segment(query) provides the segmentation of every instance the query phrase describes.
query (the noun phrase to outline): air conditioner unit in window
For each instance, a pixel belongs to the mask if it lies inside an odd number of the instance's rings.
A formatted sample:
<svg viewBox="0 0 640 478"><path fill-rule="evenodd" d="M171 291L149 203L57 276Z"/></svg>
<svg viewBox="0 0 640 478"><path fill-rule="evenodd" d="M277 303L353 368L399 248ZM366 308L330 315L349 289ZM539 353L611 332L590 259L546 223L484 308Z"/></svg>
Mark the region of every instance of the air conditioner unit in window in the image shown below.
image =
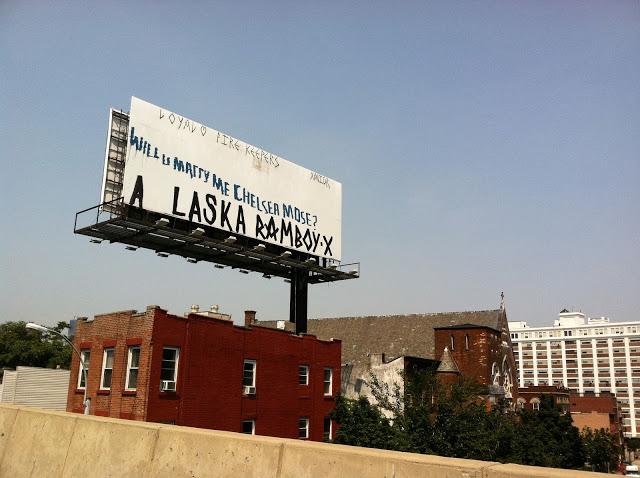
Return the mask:
<svg viewBox="0 0 640 478"><path fill-rule="evenodd" d="M160 384L160 390L163 391L176 391L176 381L162 380Z"/></svg>
<svg viewBox="0 0 640 478"><path fill-rule="evenodd" d="M255 395L256 391L256 387L254 386L244 386L243 389L243 394L246 395Z"/></svg>

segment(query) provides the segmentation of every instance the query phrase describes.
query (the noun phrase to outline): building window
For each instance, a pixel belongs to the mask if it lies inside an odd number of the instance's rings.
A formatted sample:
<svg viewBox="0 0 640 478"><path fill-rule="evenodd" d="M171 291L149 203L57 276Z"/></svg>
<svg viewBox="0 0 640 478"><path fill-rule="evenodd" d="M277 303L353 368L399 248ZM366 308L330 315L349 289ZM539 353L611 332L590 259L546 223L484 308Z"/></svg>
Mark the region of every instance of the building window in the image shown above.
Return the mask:
<svg viewBox="0 0 640 478"><path fill-rule="evenodd" d="M524 410L526 401L524 398L518 398L517 401L517 408L520 410Z"/></svg>
<svg viewBox="0 0 640 478"><path fill-rule="evenodd" d="M469 350L469 338L468 334L465 334L465 350Z"/></svg>
<svg viewBox="0 0 640 478"><path fill-rule="evenodd" d="M114 352L114 348L108 348L104 349L103 356L103 364L102 369L101 384L100 388L107 390L111 388L111 384L113 368Z"/></svg>
<svg viewBox="0 0 640 478"><path fill-rule="evenodd" d="M300 365L299 368L299 384L302 385L308 385L309 383L309 366L307 365Z"/></svg>
<svg viewBox="0 0 640 478"><path fill-rule="evenodd" d="M246 434L255 435L255 420L251 419L253 420L243 420L242 423L242 433Z"/></svg>
<svg viewBox="0 0 640 478"><path fill-rule="evenodd" d="M327 396L331 396L332 394L332 380L333 370L330 368L325 368L324 371L324 395Z"/></svg>
<svg viewBox="0 0 640 478"><path fill-rule="evenodd" d="M332 422L330 417L324 417L323 426L323 440L326 442L332 440Z"/></svg>
<svg viewBox="0 0 640 478"><path fill-rule="evenodd" d="M127 370L125 386L125 390L136 390L137 386L138 371L139 367L140 351L140 346L134 346L128 348L128 355Z"/></svg>
<svg viewBox="0 0 640 478"><path fill-rule="evenodd" d="M534 398L530 400L532 407L533 410L538 411L540 408L540 401L538 398Z"/></svg>
<svg viewBox="0 0 640 478"><path fill-rule="evenodd" d="M161 391L176 391L177 374L179 359L180 349L173 347L165 347L163 350L161 368Z"/></svg>
<svg viewBox="0 0 640 478"><path fill-rule="evenodd" d="M455 350L455 340L453 335L450 335L450 350L453 351Z"/></svg>
<svg viewBox="0 0 640 478"><path fill-rule="evenodd" d="M85 379L85 375L88 376L90 363L90 357L91 353L90 350L82 350L81 353L82 360L84 363L85 369L85 373L83 373L83 367L81 362L79 365L78 388L84 389L86 386Z"/></svg>
<svg viewBox="0 0 640 478"><path fill-rule="evenodd" d="M243 371L243 386L248 387L256 387L256 360L244 360Z"/></svg>
<svg viewBox="0 0 640 478"><path fill-rule="evenodd" d="M303 417L299 418L299 438L304 439L310 438L309 437L309 418L307 417Z"/></svg>

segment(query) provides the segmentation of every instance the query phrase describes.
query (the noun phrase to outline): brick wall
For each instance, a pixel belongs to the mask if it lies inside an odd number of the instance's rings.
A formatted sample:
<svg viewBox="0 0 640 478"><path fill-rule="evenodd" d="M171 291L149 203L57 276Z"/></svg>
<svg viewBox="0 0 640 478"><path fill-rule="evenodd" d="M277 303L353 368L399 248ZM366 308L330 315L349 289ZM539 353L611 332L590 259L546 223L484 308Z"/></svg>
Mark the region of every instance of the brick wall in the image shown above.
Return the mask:
<svg viewBox="0 0 640 478"><path fill-rule="evenodd" d="M517 382L515 362L510 344L505 347L502 343L509 340L508 335L490 328L471 325L467 328L463 327L439 328L435 329L435 337L436 359L440 359L445 347L448 347L463 376L472 378L481 384L488 385L492 384L492 365L496 363L501 374L500 384L504 385L504 373L509 369L511 378L513 399L517 399ZM453 351L451 346L453 338Z"/></svg>
<svg viewBox="0 0 640 478"><path fill-rule="evenodd" d="M91 414L112 417L145 420L149 363L151 356L151 340L154 312L159 309L151 307L145 312L139 314L131 310L96 316L93 321L79 320L74 340L76 346L80 351L91 350L89 369L87 394L91 401ZM71 364L67 411L82 413L83 409L82 405L84 390L78 388L79 359L74 353ZM124 392L124 386L128 355L128 346L140 345L141 349L138 384L136 392ZM104 349L111 347L115 348L111 390L100 390Z"/></svg>
<svg viewBox="0 0 640 478"><path fill-rule="evenodd" d="M309 417L309 439L321 441L323 437L323 420L333 408L335 395L340 391L340 341L321 341L310 335L299 336L283 331L260 327L236 327L232 322L191 314L188 318L172 315L159 308L151 307L142 315L129 311L99 316L92 322L80 322L75 341L79 347L90 347L92 351L88 391L92 401L92 414L240 432L242 420L255 419L256 434L293 438L298 438L298 417ZM160 376L163 346L180 348L176 392L160 392ZM142 346L137 392L123 391L127 361L127 347L133 342ZM116 348L111 391L99 391L104 346ZM256 393L252 396L243 396L242 383L243 362L246 358L256 361ZM82 412L82 391L76 389L78 365L76 357L73 362L69 394L68 411ZM333 369L332 395L324 397L324 367ZM298 365L309 365L309 386L298 385Z"/></svg>
<svg viewBox="0 0 640 478"><path fill-rule="evenodd" d="M600 428L604 428L609 430L615 434L620 432L622 428L620 413L615 395L604 392L598 396L587 394L583 396L576 394L570 394L570 409L575 426L581 429L588 427L595 430Z"/></svg>

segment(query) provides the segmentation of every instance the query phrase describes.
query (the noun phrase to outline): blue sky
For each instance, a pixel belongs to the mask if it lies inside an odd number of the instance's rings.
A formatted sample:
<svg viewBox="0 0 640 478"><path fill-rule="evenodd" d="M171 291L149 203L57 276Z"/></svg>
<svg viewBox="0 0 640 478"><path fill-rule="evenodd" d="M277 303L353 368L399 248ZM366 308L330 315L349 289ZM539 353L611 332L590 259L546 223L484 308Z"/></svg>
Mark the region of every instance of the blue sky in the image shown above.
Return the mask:
<svg viewBox="0 0 640 478"><path fill-rule="evenodd" d="M450 311L495 308L504 289L509 319L548 325L564 306L615 320L640 320L640 3L636 1L404 2L24 2L6 0L0 4L0 69L1 253L0 320L35 320L47 324L73 317L158 304L178 314L193 304L216 304L239 320L244 309L256 309L260 319L288 318L288 284L173 258L159 259L151 251L126 252L121 245L91 245L86 237L73 235L74 212L98 204L109 106L128 109L132 94L165 107L343 182L343 259L362 262L361 279L310 288L310 317Z"/></svg>

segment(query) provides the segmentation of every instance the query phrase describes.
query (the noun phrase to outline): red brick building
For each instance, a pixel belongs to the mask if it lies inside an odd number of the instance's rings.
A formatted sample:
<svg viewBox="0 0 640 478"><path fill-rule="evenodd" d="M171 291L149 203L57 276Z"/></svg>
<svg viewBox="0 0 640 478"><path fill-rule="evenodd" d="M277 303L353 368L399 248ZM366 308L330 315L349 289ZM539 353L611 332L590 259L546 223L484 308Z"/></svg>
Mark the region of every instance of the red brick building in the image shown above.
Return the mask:
<svg viewBox="0 0 640 478"><path fill-rule="evenodd" d="M483 324L465 323L448 326L434 327L435 351L443 351L446 347L462 375L474 379L477 383L488 386L490 396L503 396L511 401L517 398L517 387L514 387L516 372L515 359L510 349L510 340L506 323L506 316L503 312L497 315L495 324L487 325Z"/></svg>
<svg viewBox="0 0 640 478"><path fill-rule="evenodd" d="M332 437L332 425L328 416L334 405L334 398L340 389L340 367L341 345L340 340L322 341L311 335L298 336L285 331L252 326L256 312L246 312L245 327L235 326L231 321L194 313L185 317L173 315L156 306L149 306L145 312L126 311L96 316L94 320L79 320L74 341L88 365L88 396L91 401L90 414L290 438L306 438L318 441ZM80 371L79 360L75 355L72 361L67 410L81 413L85 383Z"/></svg>
<svg viewBox="0 0 640 478"><path fill-rule="evenodd" d="M553 397L555 405L561 408L566 413L570 411L570 389L559 386L539 385L537 386L522 387L518 389L519 397L517 401L517 408L529 410L539 410L542 395L548 395Z"/></svg>
<svg viewBox="0 0 640 478"><path fill-rule="evenodd" d="M475 379L479 384L486 385L488 399L492 402L502 397L515 402L517 396L515 359L511 347L506 310L503 306L496 310L380 316L345 317L308 320L308 331L323 339L334 337L342 340L342 394L351 399L361 395L370 396L370 389L361 385L367 381L373 372L382 383L404 385L403 373L408 359L414 360L442 361L446 347L450 356L448 368L463 376ZM278 327L275 322L258 322L266 327ZM292 324L281 322L282 327L289 328Z"/></svg>
<svg viewBox="0 0 640 478"><path fill-rule="evenodd" d="M621 415L616 396L608 392L600 392L598 397L593 393L586 393L582 396L576 393L571 393L570 398L570 410L574 424L574 426L578 427L581 431L587 428L594 430L603 429L607 430L612 434L621 437L623 429Z"/></svg>

